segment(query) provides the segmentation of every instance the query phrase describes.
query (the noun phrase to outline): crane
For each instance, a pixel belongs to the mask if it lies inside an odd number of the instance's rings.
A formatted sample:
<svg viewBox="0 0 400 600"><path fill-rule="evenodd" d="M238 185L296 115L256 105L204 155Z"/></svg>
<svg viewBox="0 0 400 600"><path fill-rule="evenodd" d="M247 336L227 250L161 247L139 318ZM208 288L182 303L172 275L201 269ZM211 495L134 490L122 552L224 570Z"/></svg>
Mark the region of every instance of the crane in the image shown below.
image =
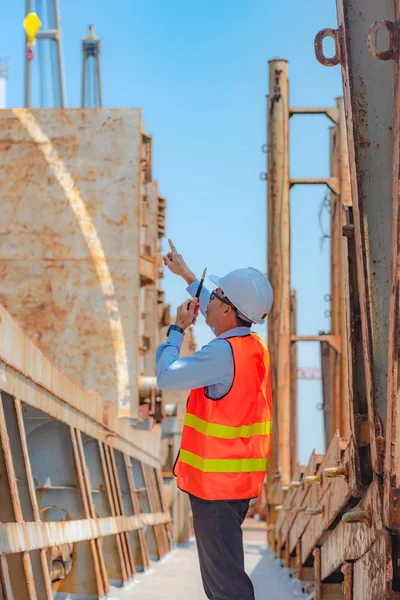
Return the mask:
<svg viewBox="0 0 400 600"><path fill-rule="evenodd" d="M83 65L82 72L82 89L81 108L98 108L102 107L102 92L101 81L100 58L100 39L95 36L93 26L89 25L87 37L82 40Z"/></svg>
<svg viewBox="0 0 400 600"><path fill-rule="evenodd" d="M26 16L24 23L26 34L26 43L28 47L25 58L24 106L30 108L32 104L32 78L34 53L33 48L37 39L38 43L38 61L36 69L39 81L38 102L39 107L58 107L65 108L66 102L65 82L61 36L59 0L26 0ZM45 28L41 29L42 23Z"/></svg>

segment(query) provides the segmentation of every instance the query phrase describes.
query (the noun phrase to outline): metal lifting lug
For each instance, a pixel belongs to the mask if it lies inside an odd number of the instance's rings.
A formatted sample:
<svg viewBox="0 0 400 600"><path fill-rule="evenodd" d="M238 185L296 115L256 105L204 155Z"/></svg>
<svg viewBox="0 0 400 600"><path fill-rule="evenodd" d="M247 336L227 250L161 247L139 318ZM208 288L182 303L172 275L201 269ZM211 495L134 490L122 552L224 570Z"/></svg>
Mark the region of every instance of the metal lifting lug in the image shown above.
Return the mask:
<svg viewBox="0 0 400 600"><path fill-rule="evenodd" d="M372 520L372 516L370 510L359 510L355 509L344 514L342 518L342 522L348 524L361 523L365 523L371 526Z"/></svg>
<svg viewBox="0 0 400 600"><path fill-rule="evenodd" d="M293 481L289 484L289 488L292 489L293 489L297 488L302 487L302 482L300 481Z"/></svg>
<svg viewBox="0 0 400 600"><path fill-rule="evenodd" d="M320 515L324 514L324 507L318 507L314 508L308 508L305 510L305 514L313 516Z"/></svg>
<svg viewBox="0 0 400 600"><path fill-rule="evenodd" d="M333 467L329 468L325 468L323 472L323 476L327 478L336 478L343 477L347 478L349 474L348 468L347 464L346 466Z"/></svg>
<svg viewBox="0 0 400 600"><path fill-rule="evenodd" d="M322 482L322 473L318 474L320 475L310 476L308 476L304 478L305 483L309 485L316 484L321 484Z"/></svg>
<svg viewBox="0 0 400 600"><path fill-rule="evenodd" d="M304 512L306 511L306 507L301 506L297 506L292 509L294 513L299 513Z"/></svg>

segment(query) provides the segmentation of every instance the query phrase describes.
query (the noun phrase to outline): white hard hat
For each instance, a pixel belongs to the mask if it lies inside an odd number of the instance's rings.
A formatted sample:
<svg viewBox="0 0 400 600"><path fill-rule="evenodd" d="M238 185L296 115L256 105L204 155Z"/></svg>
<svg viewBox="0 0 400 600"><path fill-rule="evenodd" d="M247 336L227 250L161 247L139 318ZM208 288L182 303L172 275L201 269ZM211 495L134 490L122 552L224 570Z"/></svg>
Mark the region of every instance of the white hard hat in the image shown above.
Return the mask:
<svg viewBox="0 0 400 600"><path fill-rule="evenodd" d="M219 286L226 296L239 312L239 317L244 317L244 320L248 320L261 325L272 308L273 300L273 292L272 287L266 275L254 268L249 267L235 270L222 277L214 276L210 276L210 280L214 283Z"/></svg>

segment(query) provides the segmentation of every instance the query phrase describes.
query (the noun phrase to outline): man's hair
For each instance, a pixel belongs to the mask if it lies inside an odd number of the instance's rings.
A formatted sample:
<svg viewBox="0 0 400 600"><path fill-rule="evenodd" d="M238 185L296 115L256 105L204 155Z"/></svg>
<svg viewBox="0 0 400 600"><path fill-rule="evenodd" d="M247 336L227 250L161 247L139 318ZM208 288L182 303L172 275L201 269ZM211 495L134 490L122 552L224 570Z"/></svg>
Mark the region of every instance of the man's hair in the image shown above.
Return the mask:
<svg viewBox="0 0 400 600"><path fill-rule="evenodd" d="M236 314L236 318L237 326L240 327L251 327L252 323L249 321L247 321L238 316L237 312Z"/></svg>

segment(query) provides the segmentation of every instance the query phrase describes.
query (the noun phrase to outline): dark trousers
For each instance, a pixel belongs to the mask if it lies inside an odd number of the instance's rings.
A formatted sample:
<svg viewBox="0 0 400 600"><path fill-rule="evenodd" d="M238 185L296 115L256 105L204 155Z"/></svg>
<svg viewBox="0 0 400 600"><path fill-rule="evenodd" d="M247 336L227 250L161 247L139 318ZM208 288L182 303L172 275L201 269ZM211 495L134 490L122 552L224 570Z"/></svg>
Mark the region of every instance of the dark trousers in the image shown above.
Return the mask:
<svg viewBox="0 0 400 600"><path fill-rule="evenodd" d="M249 500L231 501L206 501L190 496L201 573L204 589L208 600L255 600L253 585L244 568L244 560L243 537L241 527L249 507Z"/></svg>

